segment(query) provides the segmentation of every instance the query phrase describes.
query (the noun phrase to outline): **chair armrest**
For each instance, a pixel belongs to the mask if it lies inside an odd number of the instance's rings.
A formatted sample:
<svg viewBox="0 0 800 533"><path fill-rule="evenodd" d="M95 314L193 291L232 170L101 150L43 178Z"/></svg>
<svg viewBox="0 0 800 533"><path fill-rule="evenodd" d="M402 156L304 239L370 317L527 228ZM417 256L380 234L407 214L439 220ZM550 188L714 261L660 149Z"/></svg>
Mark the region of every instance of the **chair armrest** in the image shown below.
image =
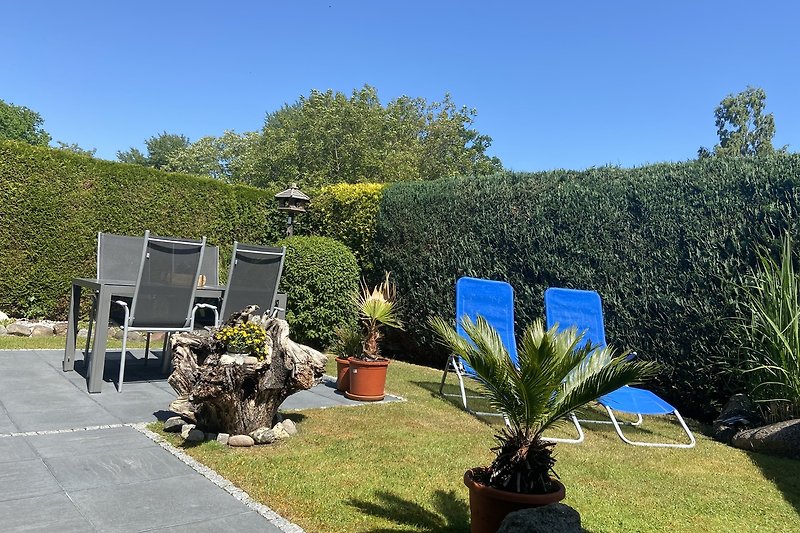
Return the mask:
<svg viewBox="0 0 800 533"><path fill-rule="evenodd" d="M194 322L196 313L198 309L202 308L206 309L210 309L213 311L215 318L214 323L214 327L219 327L219 313L217 308L215 305L202 303L197 303L194 307L192 311L190 328L194 331Z"/></svg>

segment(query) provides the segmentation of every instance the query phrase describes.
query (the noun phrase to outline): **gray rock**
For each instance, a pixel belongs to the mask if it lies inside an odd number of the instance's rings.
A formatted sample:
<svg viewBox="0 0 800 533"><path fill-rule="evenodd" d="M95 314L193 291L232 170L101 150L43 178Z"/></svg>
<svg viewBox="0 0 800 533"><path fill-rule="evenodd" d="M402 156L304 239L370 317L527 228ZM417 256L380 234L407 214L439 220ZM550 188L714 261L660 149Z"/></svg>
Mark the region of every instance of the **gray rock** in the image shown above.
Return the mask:
<svg viewBox="0 0 800 533"><path fill-rule="evenodd" d="M277 438L275 434L272 429L264 427L255 430L248 435L253 439L255 443L260 444L269 444L275 441Z"/></svg>
<svg viewBox="0 0 800 533"><path fill-rule="evenodd" d="M181 427L181 428L180 432L183 439L187 439L190 431L192 431L197 426L194 424L186 424L184 423Z"/></svg>
<svg viewBox="0 0 800 533"><path fill-rule="evenodd" d="M17 336L27 337L31 335L31 328L15 323L13 323L6 326L7 334Z"/></svg>
<svg viewBox="0 0 800 533"><path fill-rule="evenodd" d="M0 336L2 336L7 335L7 331L5 326L1 325L0 326Z"/></svg>
<svg viewBox="0 0 800 533"><path fill-rule="evenodd" d="M738 432L732 439L731 444L738 448L793 457L800 457L800 419L795 419L752 429L748 429Z"/></svg>
<svg viewBox="0 0 800 533"><path fill-rule="evenodd" d="M184 440L191 442L201 442L205 440L205 433L202 431L195 428L190 430Z"/></svg>
<svg viewBox="0 0 800 533"><path fill-rule="evenodd" d="M216 441L217 439L217 433L206 433L205 436L205 440L210 441Z"/></svg>
<svg viewBox="0 0 800 533"><path fill-rule="evenodd" d="M82 338L86 338L88 335L88 329L86 328L82 328L78 330L77 337Z"/></svg>
<svg viewBox="0 0 800 533"><path fill-rule="evenodd" d="M54 324L53 328L55 335L62 336L66 335L66 334L68 327L68 322L56 322L58 323Z"/></svg>
<svg viewBox="0 0 800 533"><path fill-rule="evenodd" d="M284 419L281 423L285 431L291 436L296 435L298 431L295 424L292 420L288 419Z"/></svg>
<svg viewBox="0 0 800 533"><path fill-rule="evenodd" d="M165 337L165 333L160 332L156 332L151 334L151 343L163 343L164 337Z"/></svg>
<svg viewBox="0 0 800 533"><path fill-rule="evenodd" d="M140 341L144 340L144 335L138 331L128 332L128 341ZM124 329L114 328L117 330L113 337L118 340L122 340L124 333Z"/></svg>
<svg viewBox="0 0 800 533"><path fill-rule="evenodd" d="M39 324L35 324L31 329L31 337L48 337L54 335L54 329L49 326Z"/></svg>
<svg viewBox="0 0 800 533"><path fill-rule="evenodd" d="M218 435L217 433L216 441L221 444L226 446L229 442L230 435L226 433L219 433Z"/></svg>
<svg viewBox="0 0 800 533"><path fill-rule="evenodd" d="M502 523L497 533L584 533L578 512L569 506L559 503L555 503L541 507L525 509L508 514Z"/></svg>
<svg viewBox="0 0 800 533"><path fill-rule="evenodd" d="M744 394L736 394L726 403L717 419L713 422L713 438L718 441L726 444L730 444L732 439L736 433L743 429L747 429L760 426L763 422L761 417L754 403Z"/></svg>
<svg viewBox="0 0 800 533"><path fill-rule="evenodd" d="M0 312L0 321L7 320L9 320L9 316L5 313L1 311Z"/></svg>
<svg viewBox="0 0 800 533"><path fill-rule="evenodd" d="M229 437L228 441L228 445L236 447L249 447L254 445L255 443L253 438L247 435L234 435Z"/></svg>
<svg viewBox="0 0 800 533"><path fill-rule="evenodd" d="M282 423L279 422L273 426L272 431L276 439L283 439L290 438L290 434L286 431Z"/></svg>
<svg viewBox="0 0 800 533"><path fill-rule="evenodd" d="M181 417L171 417L164 422L163 428L165 432L175 432L173 433L181 432L182 428L186 423Z"/></svg>

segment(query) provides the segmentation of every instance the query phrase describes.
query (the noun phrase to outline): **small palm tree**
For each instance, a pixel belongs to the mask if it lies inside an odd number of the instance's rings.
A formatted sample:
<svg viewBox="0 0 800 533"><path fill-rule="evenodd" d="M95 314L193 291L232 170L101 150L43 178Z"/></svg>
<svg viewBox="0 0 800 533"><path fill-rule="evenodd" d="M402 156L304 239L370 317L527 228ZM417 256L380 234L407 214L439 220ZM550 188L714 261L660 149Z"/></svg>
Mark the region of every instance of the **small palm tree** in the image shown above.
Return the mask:
<svg viewBox="0 0 800 533"><path fill-rule="evenodd" d="M559 333L556 326L546 331L542 322L537 320L525 330L518 348L519 368L514 365L497 332L480 316L475 323L466 318L461 323L470 340L465 339L439 317L430 320L442 343L474 369L476 379L494 408L507 417L507 426L497 436L496 456L491 467L473 470L475 481L498 489L530 494L552 492L551 476L555 460L552 455L553 443L543 439L543 432L562 421L565 416L599 397L627 384L649 377L657 371L654 363L626 361L627 352L616 355L610 346L595 350L574 328Z"/></svg>
<svg viewBox="0 0 800 533"><path fill-rule="evenodd" d="M379 344L382 334L380 330L381 326L387 326L402 329L403 325L397 316L398 304L395 284L390 281L390 274L386 273L384 281L371 290L362 279L361 286L361 291L354 294L353 299L358 311L364 334L363 351L360 358L365 360L374 361L380 359L380 349Z"/></svg>

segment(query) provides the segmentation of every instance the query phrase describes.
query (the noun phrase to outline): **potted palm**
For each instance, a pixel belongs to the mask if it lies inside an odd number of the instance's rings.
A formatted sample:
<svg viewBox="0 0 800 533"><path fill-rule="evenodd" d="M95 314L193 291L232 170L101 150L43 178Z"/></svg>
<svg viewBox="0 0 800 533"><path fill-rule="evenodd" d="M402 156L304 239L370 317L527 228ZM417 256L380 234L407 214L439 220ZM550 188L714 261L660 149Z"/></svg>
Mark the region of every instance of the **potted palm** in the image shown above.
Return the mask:
<svg viewBox="0 0 800 533"><path fill-rule="evenodd" d="M469 339L462 337L438 316L430 322L443 344L470 365L475 371L475 378L493 407L506 416L507 426L496 435L498 446L492 449L496 455L490 466L470 469L464 474L464 484L469 487L472 533L496 532L506 514L512 511L554 503L564 498L565 488L554 471L553 442L544 438L543 433L561 422L563 418L591 401L624 385L652 375L656 368L653 363L626 361L627 352L617 355L611 347L595 350L573 329L558 332L556 328L546 330L541 321L536 321L525 330L518 348L519 368L513 364L497 332L480 316L475 323L465 318L461 323Z"/></svg>
<svg viewBox="0 0 800 533"><path fill-rule="evenodd" d="M329 349L334 356L337 366L337 372L336 391L345 392L349 389L349 358L359 356L362 350L362 344L361 333L358 328L352 326L340 327L335 330L335 337L333 345Z"/></svg>
<svg viewBox="0 0 800 533"><path fill-rule="evenodd" d="M387 273L383 282L371 289L362 281L361 290L354 295L354 302L358 311L363 336L362 349L359 354L349 359L349 388L345 394L348 398L361 401L378 401L384 398L385 381L389 360L380 356L380 343L382 336L381 328L384 326L402 329L403 325L397 316L398 305L395 285L391 282Z"/></svg>

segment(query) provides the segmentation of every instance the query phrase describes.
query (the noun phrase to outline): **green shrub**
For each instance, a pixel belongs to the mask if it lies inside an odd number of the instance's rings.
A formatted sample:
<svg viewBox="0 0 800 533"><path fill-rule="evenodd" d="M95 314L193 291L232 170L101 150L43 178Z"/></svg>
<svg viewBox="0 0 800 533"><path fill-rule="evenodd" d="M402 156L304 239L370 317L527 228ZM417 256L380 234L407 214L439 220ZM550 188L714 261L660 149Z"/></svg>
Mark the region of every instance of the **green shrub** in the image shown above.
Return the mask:
<svg viewBox="0 0 800 533"><path fill-rule="evenodd" d="M661 361L665 370L649 386L693 416L709 417L739 383L731 382L727 355L737 348L731 334L738 293L728 280L736 280L755 264L754 246L758 243L770 244L788 222L785 206L797 206L800 199L800 155L777 155L765 159L715 158L676 164L662 164L633 169L597 168L580 172L558 171L530 174L506 173L484 178L467 178L395 184L383 193L376 231L376 268L394 272L408 334L394 337L396 355L444 367L444 356L425 322L433 315L454 316L454 284L463 275L509 281L515 289L517 328L543 315L543 292L548 286L594 289L603 297L608 341L617 347L635 349L641 357Z"/></svg>
<svg viewBox="0 0 800 533"><path fill-rule="evenodd" d="M767 418L773 421L787 420L800 416L800 272L795 269L796 255L788 232L784 239L779 261L775 259L766 249L758 253L759 265L748 278L743 288L746 295L741 318L741 341L744 358L745 379L752 397L762 404Z"/></svg>
<svg viewBox="0 0 800 533"><path fill-rule="evenodd" d="M280 290L287 294L287 318L293 340L319 348L325 348L334 342L336 329L342 327L353 327L356 318L352 295L359 283L359 270L354 255L344 244L330 238L294 236L281 241L279 245L286 245L287 252Z"/></svg>
<svg viewBox="0 0 800 533"><path fill-rule="evenodd" d="M315 235L327 236L343 242L352 250L363 271L373 274L373 249L376 219L382 194L385 184L362 183L360 184L340 184L323 187L313 195L308 217L308 230Z"/></svg>
<svg viewBox="0 0 800 533"><path fill-rule="evenodd" d="M94 277L97 231L143 236L146 229L158 235L193 237L207 236L209 244L220 245L223 274L230 255L233 240L255 243L271 243L282 236L283 217L276 212L273 196L275 192L240 186L232 186L212 179L164 172L143 167L94 159L57 150L3 140L0 147L0 308L9 314L61 318L66 317L71 279L78 277Z"/></svg>

